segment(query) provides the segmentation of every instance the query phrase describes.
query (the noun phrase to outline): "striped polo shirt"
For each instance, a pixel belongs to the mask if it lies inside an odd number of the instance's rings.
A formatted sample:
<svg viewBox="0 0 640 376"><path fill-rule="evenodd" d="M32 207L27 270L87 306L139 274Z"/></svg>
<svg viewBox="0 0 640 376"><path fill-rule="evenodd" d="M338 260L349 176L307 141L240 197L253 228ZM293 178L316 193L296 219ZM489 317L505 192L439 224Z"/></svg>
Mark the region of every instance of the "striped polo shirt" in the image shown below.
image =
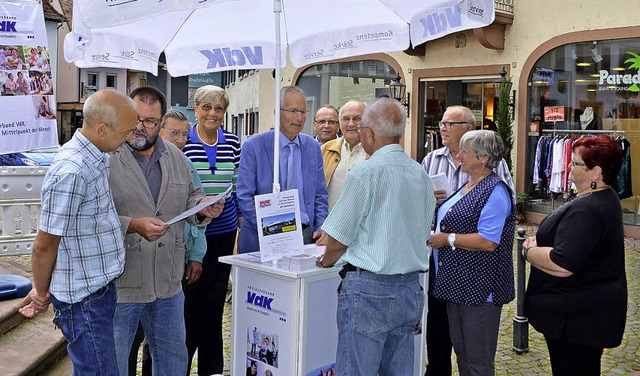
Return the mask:
<svg viewBox="0 0 640 376"><path fill-rule="evenodd" d="M236 197L236 186L240 154L240 143L237 136L220 128L218 132L218 143L213 146L206 145L200 142L195 131L196 124L189 130L189 138L183 150L184 154L192 161L198 172L206 196L212 196L226 191L229 186L233 186L231 197L227 198L222 212L218 218L213 219L206 229L206 235L215 235L229 232L237 229L240 213Z"/></svg>

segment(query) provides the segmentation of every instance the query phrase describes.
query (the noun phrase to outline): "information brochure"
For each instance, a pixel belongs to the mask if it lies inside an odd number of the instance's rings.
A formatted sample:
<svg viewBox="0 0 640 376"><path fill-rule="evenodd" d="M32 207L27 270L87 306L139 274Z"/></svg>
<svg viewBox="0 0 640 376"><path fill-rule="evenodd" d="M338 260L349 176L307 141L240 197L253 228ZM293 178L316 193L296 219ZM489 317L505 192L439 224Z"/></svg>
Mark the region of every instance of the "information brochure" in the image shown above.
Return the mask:
<svg viewBox="0 0 640 376"><path fill-rule="evenodd" d="M434 191L442 190L446 192L447 196L448 197L449 197L454 193L449 183L447 176L443 173L439 173L439 174L431 176L429 177L431 178Z"/></svg>
<svg viewBox="0 0 640 376"><path fill-rule="evenodd" d="M260 250L261 261L264 262L278 259L288 255L292 255L303 248L303 242L302 227L297 189L290 190L255 196L256 219Z"/></svg>
<svg viewBox="0 0 640 376"><path fill-rule="evenodd" d="M231 185L226 191L215 196L213 196L211 200L205 201L188 210L164 223L170 225L187 218L190 216L194 215L206 207L214 204L219 201L223 198L228 196L231 192Z"/></svg>

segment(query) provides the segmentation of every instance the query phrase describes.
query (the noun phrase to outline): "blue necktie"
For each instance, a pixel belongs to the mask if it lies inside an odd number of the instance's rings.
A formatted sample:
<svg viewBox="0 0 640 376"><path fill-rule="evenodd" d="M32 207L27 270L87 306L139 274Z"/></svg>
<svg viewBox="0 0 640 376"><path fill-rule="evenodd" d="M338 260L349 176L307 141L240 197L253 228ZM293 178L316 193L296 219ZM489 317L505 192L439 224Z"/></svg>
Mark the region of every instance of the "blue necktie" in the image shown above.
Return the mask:
<svg viewBox="0 0 640 376"><path fill-rule="evenodd" d="M287 145L289 148L289 153L287 161L287 178L286 182L287 184L285 190L288 190L297 188L297 183L295 167L294 168L295 148L296 144L292 142Z"/></svg>

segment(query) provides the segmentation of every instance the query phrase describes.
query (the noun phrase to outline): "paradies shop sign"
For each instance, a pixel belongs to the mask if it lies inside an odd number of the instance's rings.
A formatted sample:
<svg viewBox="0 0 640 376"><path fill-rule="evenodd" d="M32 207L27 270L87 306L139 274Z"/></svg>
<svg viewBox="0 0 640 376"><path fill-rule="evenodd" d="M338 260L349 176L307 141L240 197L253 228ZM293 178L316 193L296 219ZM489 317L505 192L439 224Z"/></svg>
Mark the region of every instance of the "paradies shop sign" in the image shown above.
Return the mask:
<svg viewBox="0 0 640 376"><path fill-rule="evenodd" d="M635 69L637 73L633 74L622 74L610 72L606 70L599 70L599 91L624 91L639 92L640 90L639 83L640 85L640 55L633 52L627 52L627 54L633 56L625 61L625 64L631 64L626 68L630 70Z"/></svg>

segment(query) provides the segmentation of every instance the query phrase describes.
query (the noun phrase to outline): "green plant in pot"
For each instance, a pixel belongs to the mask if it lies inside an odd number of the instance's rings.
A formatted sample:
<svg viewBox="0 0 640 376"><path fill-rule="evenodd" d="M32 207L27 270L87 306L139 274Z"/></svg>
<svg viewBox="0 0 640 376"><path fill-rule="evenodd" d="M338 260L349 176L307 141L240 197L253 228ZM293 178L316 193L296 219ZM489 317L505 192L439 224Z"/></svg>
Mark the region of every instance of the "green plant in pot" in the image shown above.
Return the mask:
<svg viewBox="0 0 640 376"><path fill-rule="evenodd" d="M517 193L516 194L516 218L518 222L519 223L520 223L524 222L526 217L525 214L527 209L529 198L529 196L525 193L519 192Z"/></svg>

